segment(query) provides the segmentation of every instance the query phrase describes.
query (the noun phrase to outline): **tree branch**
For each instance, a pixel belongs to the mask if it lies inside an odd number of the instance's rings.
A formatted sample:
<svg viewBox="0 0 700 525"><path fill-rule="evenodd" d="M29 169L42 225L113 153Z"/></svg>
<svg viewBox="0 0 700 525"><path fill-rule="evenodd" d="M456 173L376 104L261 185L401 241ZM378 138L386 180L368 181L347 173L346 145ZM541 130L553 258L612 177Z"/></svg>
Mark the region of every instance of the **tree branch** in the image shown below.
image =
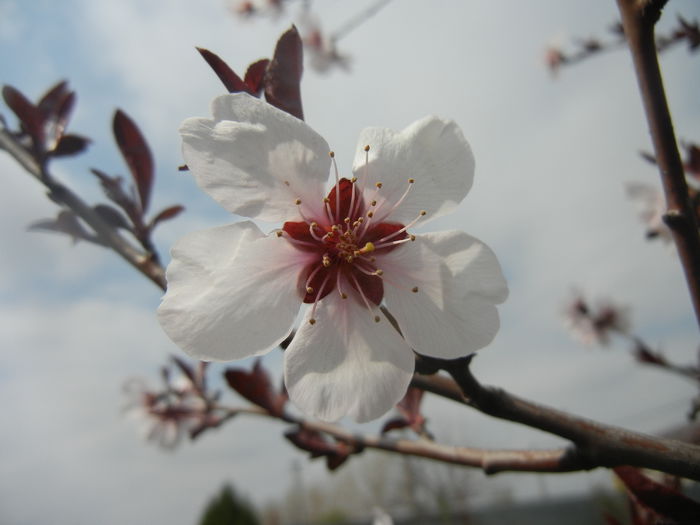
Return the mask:
<svg viewBox="0 0 700 525"><path fill-rule="evenodd" d="M8 152L26 171L32 175L48 189L50 198L71 210L93 229L99 240L104 246L109 247L135 268L163 290L166 286L164 269L151 255L138 250L127 241L90 206L68 188L56 180L47 169L44 163L39 162L34 155L30 152L10 133L4 127L0 126L0 148Z"/></svg>
<svg viewBox="0 0 700 525"><path fill-rule="evenodd" d="M660 15L666 0L617 0L625 33L632 56L647 120L664 189L668 210L665 219L673 234L685 275L698 324L700 325L700 236L697 219L692 207L665 93L657 56L654 37L654 26Z"/></svg>
<svg viewBox="0 0 700 525"><path fill-rule="evenodd" d="M655 437L604 424L522 399L501 389L481 385L472 374L469 367L471 357L450 361L421 357L420 361L432 368L439 367L448 372L462 391L464 397L461 401L488 415L526 425L570 440L575 446L573 457L579 470L596 466L609 467L624 465L660 470L675 475L700 481L700 447L677 441ZM445 397L457 400L452 386L448 385L443 378L439 378L431 391L446 393ZM427 378L419 378L424 385Z"/></svg>

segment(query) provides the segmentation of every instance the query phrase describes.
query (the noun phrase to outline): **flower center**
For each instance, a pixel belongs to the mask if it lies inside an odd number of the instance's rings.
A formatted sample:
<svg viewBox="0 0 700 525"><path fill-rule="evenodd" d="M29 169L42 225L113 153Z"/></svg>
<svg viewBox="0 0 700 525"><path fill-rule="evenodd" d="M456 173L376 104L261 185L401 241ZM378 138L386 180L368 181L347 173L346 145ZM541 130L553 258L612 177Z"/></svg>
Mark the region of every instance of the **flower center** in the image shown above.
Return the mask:
<svg viewBox="0 0 700 525"><path fill-rule="evenodd" d="M381 183L376 183L374 192L366 198L365 179L358 188L357 179L339 178L333 153L331 153L337 182L323 201L323 214L319 217L308 217L303 213L301 199L296 200L302 221L288 221L276 234L286 239L300 249L318 255L300 272L300 292L304 303L314 304L309 323L315 324L314 312L318 302L335 290L343 300L348 298L348 292L353 291L370 311L382 301L386 277L380 265L382 257L401 244L415 240L415 236L407 233L407 229L415 224L426 213L422 210L420 215L407 225L387 220L393 211L403 202L413 183L413 179L408 179L408 187L401 198L392 205L380 197ZM414 286L411 290L416 293L419 289ZM375 316L377 322L381 319Z"/></svg>

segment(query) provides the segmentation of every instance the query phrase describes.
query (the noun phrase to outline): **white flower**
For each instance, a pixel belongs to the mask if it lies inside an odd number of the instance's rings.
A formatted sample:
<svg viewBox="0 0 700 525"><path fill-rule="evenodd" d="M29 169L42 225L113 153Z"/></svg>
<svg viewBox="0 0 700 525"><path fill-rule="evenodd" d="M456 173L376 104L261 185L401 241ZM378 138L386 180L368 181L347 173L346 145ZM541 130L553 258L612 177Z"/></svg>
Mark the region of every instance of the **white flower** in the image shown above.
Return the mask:
<svg viewBox="0 0 700 525"><path fill-rule="evenodd" d="M629 182L626 185L627 196L635 203L639 210L639 214L640 218L647 228L646 234L648 238L658 238L667 243L673 242L671 231L662 219L666 209L664 198L661 192L653 186L637 182Z"/></svg>
<svg viewBox="0 0 700 525"><path fill-rule="evenodd" d="M286 223L268 236L249 220L190 234L175 243L167 272L168 290L159 309L159 320L171 339L193 357L220 362L266 353L289 335L302 303L312 304L285 355L285 381L291 400L304 412L329 421L348 415L361 422L383 415L404 396L415 368L412 348L421 354L448 359L464 356L490 343L500 327L496 304L505 300L508 291L496 257L486 245L461 231L413 235L406 231L415 224L446 214L458 205L471 187L475 162L468 144L455 123L428 116L400 132L375 127L363 130L351 179L334 177L329 194L325 188L332 161L327 142L303 122L247 94L216 97L212 105L214 119L190 118L181 125L184 157L198 184L231 213L265 221ZM399 324L403 338L392 326L378 306L383 302Z"/></svg>

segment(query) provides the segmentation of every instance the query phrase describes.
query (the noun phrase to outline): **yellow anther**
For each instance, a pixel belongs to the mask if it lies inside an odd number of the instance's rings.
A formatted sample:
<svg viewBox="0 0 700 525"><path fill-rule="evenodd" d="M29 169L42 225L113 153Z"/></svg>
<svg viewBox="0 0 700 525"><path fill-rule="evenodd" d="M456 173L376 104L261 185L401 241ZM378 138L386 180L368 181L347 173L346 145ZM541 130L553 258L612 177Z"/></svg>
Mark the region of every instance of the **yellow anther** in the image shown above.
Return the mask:
<svg viewBox="0 0 700 525"><path fill-rule="evenodd" d="M411 291L414 293L417 293L419 289L416 285L415 287L413 287Z"/></svg>
<svg viewBox="0 0 700 525"><path fill-rule="evenodd" d="M371 242L367 242L363 248L359 250L359 253L364 254L372 252L375 250L375 245Z"/></svg>
<svg viewBox="0 0 700 525"><path fill-rule="evenodd" d="M314 228L318 227L318 223L314 222L311 222L310 225L310 227Z"/></svg>
<svg viewBox="0 0 700 525"><path fill-rule="evenodd" d="M424 216L428 213L424 210L421 210L420 213L421 216Z"/></svg>
<svg viewBox="0 0 700 525"><path fill-rule="evenodd" d="M377 202L376 200L372 200L370 204L372 206L376 206Z"/></svg>
<svg viewBox="0 0 700 525"><path fill-rule="evenodd" d="M381 318L379 316L375 316L374 319L375 322L378 323L380 322Z"/></svg>
<svg viewBox="0 0 700 525"><path fill-rule="evenodd" d="M283 235L283 231L277 231L276 233L277 237L282 237Z"/></svg>
<svg viewBox="0 0 700 525"><path fill-rule="evenodd" d="M354 259L353 256L350 255L346 257L346 261L349 263L352 263Z"/></svg>
<svg viewBox="0 0 700 525"><path fill-rule="evenodd" d="M368 218L372 218L374 214L371 210L370 212L367 213Z"/></svg>
<svg viewBox="0 0 700 525"><path fill-rule="evenodd" d="M351 183L355 183L357 180L357 178L356 177L352 177L350 180Z"/></svg>
<svg viewBox="0 0 700 525"><path fill-rule="evenodd" d="M324 197L323 200L324 203L329 203L330 201L328 197Z"/></svg>
<svg viewBox="0 0 700 525"><path fill-rule="evenodd" d="M330 151L329 154L330 157L333 158L334 158L335 154L334 151Z"/></svg>
<svg viewBox="0 0 700 525"><path fill-rule="evenodd" d="M409 236L409 237L411 241L415 241L416 240L416 236L412 234L410 235Z"/></svg>
<svg viewBox="0 0 700 525"><path fill-rule="evenodd" d="M317 321L313 318L311 318L310 317L309 322L310 325L314 325L316 322Z"/></svg>
<svg viewBox="0 0 700 525"><path fill-rule="evenodd" d="M348 295L343 292L341 292L340 297L341 295L341 299L347 299Z"/></svg>
<svg viewBox="0 0 700 525"><path fill-rule="evenodd" d="M336 225L333 225L331 228L331 229L333 232L337 232L339 229L340 228Z"/></svg>
<svg viewBox="0 0 700 525"><path fill-rule="evenodd" d="M295 201L296 206L297 205L300 205L302 203L301 199L298 199L298 197Z"/></svg>
<svg viewBox="0 0 700 525"><path fill-rule="evenodd" d="M412 184L416 181L412 178L409 178L408 181L409 184Z"/></svg>
<svg viewBox="0 0 700 525"><path fill-rule="evenodd" d="M370 150L370 146L368 145L367 145L364 147L364 151L367 152Z"/></svg>
<svg viewBox="0 0 700 525"><path fill-rule="evenodd" d="M290 186L290 185L289 181L285 180L284 183L285 185Z"/></svg>
<svg viewBox="0 0 700 525"><path fill-rule="evenodd" d="M313 288L309 286L309 287L306 288L306 292L309 294L311 294L315 291L314 290Z"/></svg>
<svg viewBox="0 0 700 525"><path fill-rule="evenodd" d="M378 189L382 188L383 184L381 182L377 182L375 185Z"/></svg>
<svg viewBox="0 0 700 525"><path fill-rule="evenodd" d="M382 276L384 272L382 271L384 270L378 269L373 273L378 276Z"/></svg>

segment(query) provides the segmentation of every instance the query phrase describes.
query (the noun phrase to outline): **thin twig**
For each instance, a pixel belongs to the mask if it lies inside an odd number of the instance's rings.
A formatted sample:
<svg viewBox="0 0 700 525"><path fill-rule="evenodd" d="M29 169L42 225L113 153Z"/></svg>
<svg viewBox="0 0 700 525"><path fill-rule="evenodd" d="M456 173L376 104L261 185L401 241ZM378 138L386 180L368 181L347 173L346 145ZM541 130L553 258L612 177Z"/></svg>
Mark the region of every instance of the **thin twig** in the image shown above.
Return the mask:
<svg viewBox="0 0 700 525"><path fill-rule="evenodd" d="M150 255L140 251L128 242L91 207L67 187L56 180L43 163L39 162L6 128L0 127L0 149L4 150L18 162L26 171L32 175L48 189L51 199L65 206L72 211L94 230L100 243L110 248L164 291L166 286L164 268Z"/></svg>
<svg viewBox="0 0 700 525"><path fill-rule="evenodd" d="M666 198L667 208L665 219L673 234L685 275L698 324L700 325L700 238L697 219L692 208L686 181L669 110L667 103L654 40L654 27L666 2L662 0L617 0L625 33L632 56L642 99Z"/></svg>

